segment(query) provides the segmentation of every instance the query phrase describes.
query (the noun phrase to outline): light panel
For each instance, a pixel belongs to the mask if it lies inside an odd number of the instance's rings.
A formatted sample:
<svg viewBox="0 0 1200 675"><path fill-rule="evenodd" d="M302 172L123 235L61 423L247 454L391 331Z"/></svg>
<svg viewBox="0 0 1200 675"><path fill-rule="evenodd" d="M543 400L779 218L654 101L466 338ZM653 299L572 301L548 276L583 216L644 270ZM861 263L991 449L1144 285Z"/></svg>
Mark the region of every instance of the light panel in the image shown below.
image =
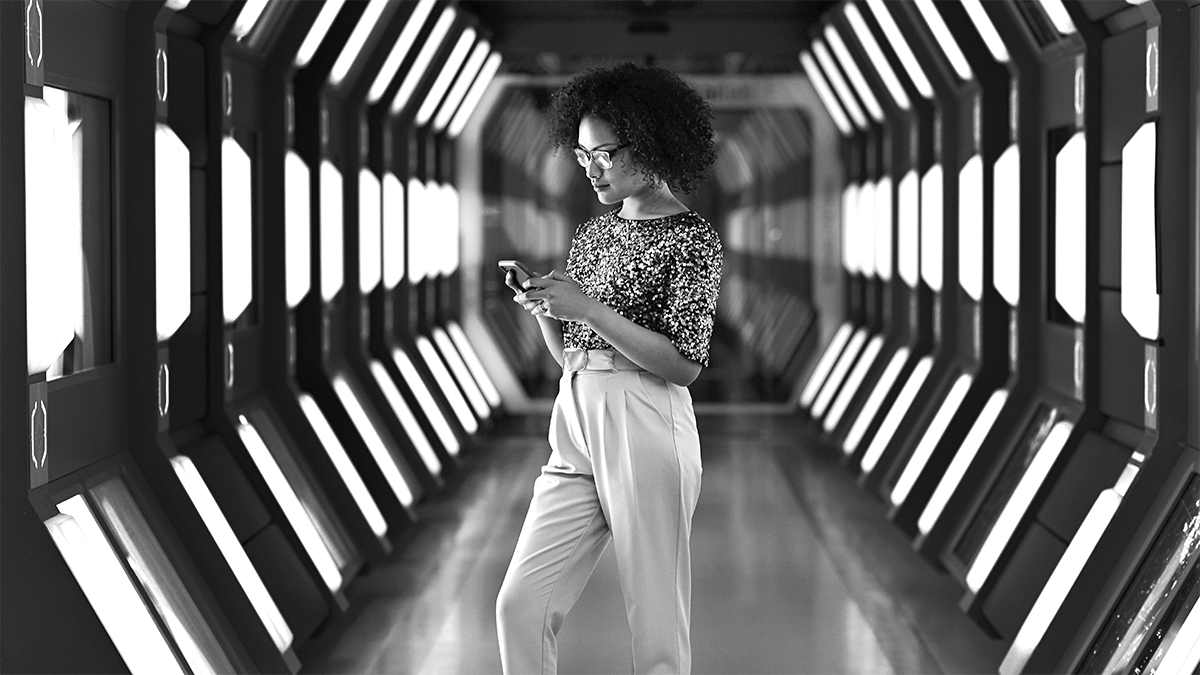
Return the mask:
<svg viewBox="0 0 1200 675"><path fill-rule="evenodd" d="M947 58L958 77L965 81L973 80L973 73L966 59L940 14L934 6L933 0L914 0L919 12L932 32L935 38L932 42L940 48Z"/></svg>
<svg viewBox="0 0 1200 675"><path fill-rule="evenodd" d="M815 417L823 416L842 382L858 355L867 337L867 331L865 327L860 327L854 334L846 348L842 353L824 384L813 405L811 413Z"/></svg>
<svg viewBox="0 0 1200 675"><path fill-rule="evenodd" d="M251 160L235 139L227 136L222 140L222 247L223 307L226 324L234 322L248 306L253 296L253 282L252 183Z"/></svg>
<svg viewBox="0 0 1200 675"><path fill-rule="evenodd" d="M157 335L160 342L170 338L191 312L191 262L190 155L188 149L166 123L157 123L155 134L155 203L156 323Z"/></svg>
<svg viewBox="0 0 1200 675"><path fill-rule="evenodd" d="M1160 301L1157 287L1158 271L1156 214L1156 121L1144 123L1122 150L1121 255L1121 312L1140 336L1148 340L1158 340Z"/></svg>
<svg viewBox="0 0 1200 675"><path fill-rule="evenodd" d="M475 28L467 27L460 35L451 52L442 66L433 84L417 112L414 122L415 126L424 126L433 116L471 49L477 34Z"/></svg>
<svg viewBox="0 0 1200 675"><path fill-rule="evenodd" d="M884 0L867 0L867 5L876 19L912 82L920 95L926 99L932 99L933 95L932 87L922 68L894 20Z"/></svg>
<svg viewBox="0 0 1200 675"><path fill-rule="evenodd" d="M805 51L800 53L799 58L803 68L811 81L819 97L836 126L844 137L853 134L853 128L848 117L832 91L820 69L809 53Z"/></svg>
<svg viewBox="0 0 1200 675"><path fill-rule="evenodd" d="M392 352L393 360L405 382L416 398L419 406L432 427L440 442L449 454L453 456L457 455L460 449L458 440L438 405L432 393L425 383L408 354L397 346Z"/></svg>
<svg viewBox="0 0 1200 675"><path fill-rule="evenodd" d="M875 260L875 241L876 227L875 218L876 214L875 201L876 186L873 182L865 181L858 192L858 204L854 214L855 218L855 243L857 265L865 276L872 277L876 275Z"/></svg>
<svg viewBox="0 0 1200 675"><path fill-rule="evenodd" d="M414 176L408 180L408 215L406 224L408 249L407 254L406 274L410 282L414 284L425 278L428 265L427 257L429 253L425 244L428 229L427 202L428 197L425 183Z"/></svg>
<svg viewBox="0 0 1200 675"><path fill-rule="evenodd" d="M872 472L893 437L900 424L909 411L916 396L930 373L934 357L926 355L917 363L909 378L893 403L861 461L861 467L864 472Z"/></svg>
<svg viewBox="0 0 1200 675"><path fill-rule="evenodd" d="M336 394L349 415L357 431L362 437L370 453L383 474L398 501L406 508L414 504L415 498L411 488L408 484L396 463L396 459L383 440L383 435L373 419L369 416L358 395L342 373L333 376L332 382Z"/></svg>
<svg viewBox="0 0 1200 675"><path fill-rule="evenodd" d="M419 0L398 36L368 92L368 103L373 104L378 102L393 79L403 61L413 46L420 31L432 10L436 0Z"/></svg>
<svg viewBox="0 0 1200 675"><path fill-rule="evenodd" d="M322 298L327 302L332 301L344 284L343 182L341 173L329 160L323 160L320 167L320 260L321 290Z"/></svg>
<svg viewBox="0 0 1200 675"><path fill-rule="evenodd" d="M329 84L335 87L341 84L358 58L371 32L374 28L385 7L391 0L370 0L330 71L328 80Z"/></svg>
<svg viewBox="0 0 1200 675"><path fill-rule="evenodd" d="M985 43L994 60L1000 63L1008 63L1010 56L1003 40L983 8L981 0L962 0L962 4L975 28Z"/></svg>
<svg viewBox="0 0 1200 675"><path fill-rule="evenodd" d="M1073 427L1069 421L1060 421L1053 427L1026 470L993 526L967 574L966 581L972 592L977 592L989 576L1003 549L1007 544L1053 464L1064 447Z"/></svg>
<svg viewBox="0 0 1200 675"><path fill-rule="evenodd" d="M874 242L875 246L874 255L876 271L880 279L890 282L893 272L892 252L893 246L893 185L890 176L885 176L877 182L874 198Z"/></svg>
<svg viewBox="0 0 1200 675"><path fill-rule="evenodd" d="M1055 293L1057 300L1070 317L1078 323L1084 322L1086 311L1086 144L1086 137L1080 130L1069 140L1056 157L1055 246Z"/></svg>
<svg viewBox="0 0 1200 675"><path fill-rule="evenodd" d="M884 119L883 112L873 92L868 85L862 73L833 24L827 24L823 33L838 62L849 78L852 85L872 118L878 123L882 123Z"/></svg>
<svg viewBox="0 0 1200 675"><path fill-rule="evenodd" d="M405 240L405 197L403 183L391 171L384 173L383 182L382 229L383 283L386 289L390 290L396 287L404 275L406 251Z"/></svg>
<svg viewBox="0 0 1200 675"><path fill-rule="evenodd" d="M906 500L917 480L927 465L937 444L942 438L954 415L960 407L973 382L973 377L969 374L963 374L955 382L922 436L896 484L890 494L890 499L893 505L899 506Z"/></svg>
<svg viewBox="0 0 1200 675"><path fill-rule="evenodd" d="M852 333L853 327L850 322L843 322L838 329L829 343L811 374L801 394L799 401L800 407L807 409L812 403L833 366Z"/></svg>
<svg viewBox="0 0 1200 675"><path fill-rule="evenodd" d="M1057 31L1063 35L1068 35L1075 32L1076 28L1065 6L1061 0L1038 0Z"/></svg>
<svg viewBox="0 0 1200 675"><path fill-rule="evenodd" d="M844 188L842 195L842 212L841 216L842 226L842 250L843 266L847 272L854 273L860 270L858 255L858 222L859 192L860 188L857 184L851 183Z"/></svg>
<svg viewBox="0 0 1200 675"><path fill-rule="evenodd" d="M984 181L982 157L977 154L969 159L959 172L959 204L958 215L959 237L958 248L960 285L973 300L978 302L982 299L984 279ZM1005 194L1004 199L1011 198Z"/></svg>
<svg viewBox="0 0 1200 675"><path fill-rule="evenodd" d="M443 358L449 366L457 381L467 398L477 417L481 419L486 419L490 418L491 411L483 394L474 380L466 364L446 331L439 326L435 326L432 330L434 341Z"/></svg>
<svg viewBox="0 0 1200 675"><path fill-rule="evenodd" d="M1008 390L1000 389L993 392L956 453L918 520L918 528L921 533L927 534L932 530L974 459L1008 399Z"/></svg>
<svg viewBox="0 0 1200 675"><path fill-rule="evenodd" d="M435 348L428 338L419 334L416 338L417 349L426 366L432 374L444 397L449 403L458 420L469 435L478 432L478 423L469 406L454 382L452 377Z"/></svg>
<svg viewBox="0 0 1200 675"><path fill-rule="evenodd" d="M845 14L860 44L867 53L868 59L881 79L897 107L906 111L910 109L912 103L875 38L858 9L855 3L845 3Z"/></svg>
<svg viewBox="0 0 1200 675"><path fill-rule="evenodd" d="M920 253L920 180L915 169L910 171L901 179L898 189L898 251L897 260L899 276L911 288L916 288L919 279L921 258Z"/></svg>
<svg viewBox="0 0 1200 675"><path fill-rule="evenodd" d="M462 328L456 321L451 320L446 324L450 336L469 369L474 379L492 408L499 408L503 402L499 392L486 370Z"/></svg>
<svg viewBox="0 0 1200 675"><path fill-rule="evenodd" d="M851 400L858 391L864 378L877 357L884 342L883 334L877 334L871 340L854 367L823 421L823 428L828 432L832 432L841 420Z"/></svg>
<svg viewBox="0 0 1200 675"><path fill-rule="evenodd" d="M1017 306L1020 298L1020 203L1021 199L1020 182L1020 157L1018 145L1014 144L1009 146L995 162L993 172L993 281L997 290L1010 306Z"/></svg>
<svg viewBox="0 0 1200 675"><path fill-rule="evenodd" d="M380 181L369 168L364 167L360 170L359 179L359 279L361 291L366 294L373 290L380 282L382 277L382 198Z"/></svg>
<svg viewBox="0 0 1200 675"><path fill-rule="evenodd" d="M270 0L247 0L240 11L231 31L234 36L240 40L250 33L258 21Z"/></svg>
<svg viewBox="0 0 1200 675"><path fill-rule="evenodd" d="M345 0L326 0L317 18L307 34L293 62L296 68L306 67L323 41Z"/></svg>
<svg viewBox="0 0 1200 675"><path fill-rule="evenodd" d="M1193 604L1187 616L1155 672L1166 673L1195 673L1200 666L1200 602Z"/></svg>
<svg viewBox="0 0 1200 675"><path fill-rule="evenodd" d="M816 39L812 45L813 53L843 106L856 126L861 130L865 130L869 127L866 117L822 41Z"/></svg>
<svg viewBox="0 0 1200 675"><path fill-rule="evenodd" d="M289 150L285 160L285 264L287 305L291 309L296 308L311 289L311 262L310 171L307 165L294 150Z"/></svg>
<svg viewBox="0 0 1200 675"><path fill-rule="evenodd" d="M495 50L485 62L478 75L470 88L458 110L454 115L446 131L448 137L454 139L461 133L498 70L502 61L501 53Z"/></svg>
<svg viewBox="0 0 1200 675"><path fill-rule="evenodd" d="M389 404L407 435L430 474L435 477L441 475L443 467L428 439L421 428L418 421L404 400L399 390L380 361L372 359L370 363L370 368L373 376L388 400Z"/></svg>
<svg viewBox="0 0 1200 675"><path fill-rule="evenodd" d="M884 400L894 384L908 359L910 349L906 346L902 346L897 349L862 408L846 436L842 447L844 454L851 455L856 451L866 431L881 407Z"/></svg>
<svg viewBox="0 0 1200 675"><path fill-rule="evenodd" d="M457 15L457 10L452 6L447 6L442 12L406 75L389 109L393 116L403 111L409 102L418 85L428 69L432 60L446 36Z"/></svg>
<svg viewBox="0 0 1200 675"><path fill-rule="evenodd" d="M476 44L461 71L458 75L444 101L435 115L433 125L434 131L439 133L444 130L461 103L472 83L482 67L491 49L490 44L487 40L481 40Z"/></svg>
<svg viewBox="0 0 1200 675"><path fill-rule="evenodd" d="M452 274L459 268L460 255L459 248L461 228L460 199L458 191L451 184L444 184L443 189L446 201L444 215L445 220L443 225L444 239L443 253L444 257L443 274L448 275Z"/></svg>
<svg viewBox="0 0 1200 675"><path fill-rule="evenodd" d="M941 292L943 285L944 207L943 196L944 192L943 171L941 164L933 164L926 173L921 182L920 264L921 276L934 292Z"/></svg>

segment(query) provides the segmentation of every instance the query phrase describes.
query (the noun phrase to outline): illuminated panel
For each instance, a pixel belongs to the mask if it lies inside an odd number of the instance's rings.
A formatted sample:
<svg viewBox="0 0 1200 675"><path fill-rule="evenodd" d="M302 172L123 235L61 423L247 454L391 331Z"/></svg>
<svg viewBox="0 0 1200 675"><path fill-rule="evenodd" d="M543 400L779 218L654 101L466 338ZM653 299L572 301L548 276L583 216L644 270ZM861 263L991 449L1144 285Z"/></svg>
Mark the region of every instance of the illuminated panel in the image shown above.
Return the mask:
<svg viewBox="0 0 1200 675"><path fill-rule="evenodd" d="M896 24L884 0L867 0L867 5L873 14L916 88L922 97L930 100L933 96L932 86L900 30Z"/></svg>
<svg viewBox="0 0 1200 675"><path fill-rule="evenodd" d="M249 304L253 295L252 212L251 190L252 186L251 161L238 142L229 136L222 140L222 247L223 305L225 321L230 324L237 319Z"/></svg>
<svg viewBox="0 0 1200 675"><path fill-rule="evenodd" d="M397 347L392 350L393 360L405 382L409 387L438 438L449 454L457 455L460 449L458 440L429 389L421 377L414 364L406 352Z"/></svg>
<svg viewBox="0 0 1200 675"><path fill-rule="evenodd" d="M313 520L254 426L243 415L237 430L242 441L263 478L308 555L330 591L336 592L341 587L341 575L338 564L333 558Z"/></svg>
<svg viewBox="0 0 1200 675"><path fill-rule="evenodd" d="M334 389L351 418L357 431L362 437L368 449L399 502L406 507L412 506L415 500L411 489L400 471L392 454L385 443L379 429L364 408L358 396L344 376L339 373L333 377Z"/></svg>
<svg viewBox="0 0 1200 675"><path fill-rule="evenodd" d="M1010 306L1017 306L1020 298L1020 204L1021 198L1019 174L1020 159L1018 145L1009 146L994 164L993 181L993 281L997 290Z"/></svg>
<svg viewBox="0 0 1200 675"><path fill-rule="evenodd" d="M827 24L823 33L840 65L847 74L854 89L858 94L868 112L875 121L881 123L883 122L883 112L878 102L845 44L840 35L832 24Z"/></svg>
<svg viewBox="0 0 1200 675"><path fill-rule="evenodd" d="M987 402L956 453L918 520L918 529L924 534L930 532L976 456L1008 398L1008 390L1000 389L994 392Z"/></svg>
<svg viewBox="0 0 1200 675"><path fill-rule="evenodd" d="M389 0L370 0L330 71L328 82L335 87L339 85L348 74L363 48L367 39L378 20Z"/></svg>
<svg viewBox="0 0 1200 675"><path fill-rule="evenodd" d="M404 236L405 220L404 185L392 172L386 172L383 177L382 232L383 282L386 289L393 289L403 277L405 268L405 243Z"/></svg>
<svg viewBox="0 0 1200 675"><path fill-rule="evenodd" d="M1195 603L1188 612L1187 617L1178 631L1155 672L1168 673L1193 673L1200 669L1200 603Z"/></svg>
<svg viewBox="0 0 1200 675"><path fill-rule="evenodd" d="M877 274L883 281L891 281L893 268L892 260L893 238L892 234L893 212L893 187L891 178L885 176L878 182L875 192L874 236L875 248L874 255Z"/></svg>
<svg viewBox="0 0 1200 675"><path fill-rule="evenodd" d="M472 434L478 431L478 422L471 412L470 407L457 387L450 373L430 340L424 336L417 335L416 340L418 350L424 362L433 375L445 399L449 402L452 409L467 433Z"/></svg>
<svg viewBox="0 0 1200 675"><path fill-rule="evenodd" d="M466 364L448 334L440 326L435 326L431 332L438 349L449 366L475 413L481 419L489 419L491 411L482 392L475 382Z"/></svg>
<svg viewBox="0 0 1200 675"><path fill-rule="evenodd" d="M309 168L296 152L289 150L285 160L285 219L286 291L288 307L294 309L308 293L311 287L311 259L310 176Z"/></svg>
<svg viewBox="0 0 1200 675"><path fill-rule="evenodd" d="M846 343L849 339L853 328L849 322L845 322L838 329L811 374L800 397L799 403L802 408L808 408L812 403Z"/></svg>
<svg viewBox="0 0 1200 675"><path fill-rule="evenodd" d="M380 181L370 169L362 168L359 177L359 265L360 289L367 294L379 284L382 276L382 198Z"/></svg>
<svg viewBox="0 0 1200 675"><path fill-rule="evenodd" d="M927 355L917 363L909 378L893 403L861 461L861 467L866 473L873 470L892 439L901 422L909 410L916 396L929 374L933 363L933 357Z"/></svg>
<svg viewBox="0 0 1200 675"><path fill-rule="evenodd" d="M1121 252L1121 312L1142 338L1155 341L1159 335L1159 295L1157 289L1157 240L1155 223L1156 207L1156 122L1147 122L1127 143L1122 153Z"/></svg>
<svg viewBox="0 0 1200 675"><path fill-rule="evenodd" d="M488 40L481 40L474 47L471 53L434 118L433 127L435 132L442 132L449 123L481 68L491 48Z"/></svg>
<svg viewBox="0 0 1200 675"><path fill-rule="evenodd" d="M924 470L938 442L944 434L951 420L961 405L973 381L973 377L967 373L958 378L922 436L919 442L892 491L890 497L892 504L897 506L904 503L920 475Z"/></svg>
<svg viewBox="0 0 1200 675"><path fill-rule="evenodd" d="M156 327L159 342L169 339L191 312L191 261L190 156L187 148L166 124L158 123L155 132L155 151L156 285Z"/></svg>
<svg viewBox="0 0 1200 675"><path fill-rule="evenodd" d="M850 429L843 443L843 452L848 455L853 454L857 449L867 429L875 417L888 393L894 384L908 359L909 353L908 347L902 346L895 352Z"/></svg>
<svg viewBox="0 0 1200 675"><path fill-rule="evenodd" d="M864 182L858 193L858 205L854 212L855 220L855 244L857 264L865 276L872 277L876 274L875 263L875 239L876 225L874 220L876 216L875 201L876 185L870 182Z"/></svg>
<svg viewBox="0 0 1200 675"><path fill-rule="evenodd" d="M933 0L916 0L915 5L934 35L933 43L939 46L948 59L959 78L966 81L973 79L973 74L969 65L959 46L934 5Z"/></svg>
<svg viewBox="0 0 1200 675"><path fill-rule="evenodd" d="M294 60L294 67L302 68L308 65L326 35L343 4L346 0L326 0L317 18L305 38Z"/></svg>
<svg viewBox="0 0 1200 675"><path fill-rule="evenodd" d="M428 69L432 60L454 21L457 11L453 6L447 6L443 11L407 73L390 107L390 113L394 115L402 112L409 102L418 85Z"/></svg>
<svg viewBox="0 0 1200 675"><path fill-rule="evenodd" d="M919 280L920 268L920 183L916 170L911 170L901 179L898 189L898 248L897 263L899 276L911 288L915 288Z"/></svg>
<svg viewBox="0 0 1200 675"><path fill-rule="evenodd" d="M456 321L449 321L447 327L450 336L467 365L485 397L492 408L499 408L502 403L502 398L462 328Z"/></svg>
<svg viewBox="0 0 1200 675"><path fill-rule="evenodd" d="M1007 48L1001 37L983 8L981 0L962 0L962 4L972 22L995 60L1001 63L1007 63L1010 58Z"/></svg>
<svg viewBox="0 0 1200 675"><path fill-rule="evenodd" d="M445 256L443 272L448 275L453 273L459 268L459 244L461 227L460 218L460 197L458 192L451 184L446 184L443 188L446 200L445 223L443 229L445 233L445 244L443 252Z"/></svg>
<svg viewBox="0 0 1200 675"><path fill-rule="evenodd" d="M848 345L839 358L830 375L823 386L812 407L812 416L817 417L824 415L826 410L866 340L867 334L866 328L861 328L855 332Z"/></svg>
<svg viewBox="0 0 1200 675"><path fill-rule="evenodd" d="M304 413L321 442L323 448L332 461L335 467L375 535L382 538L387 534L388 527L385 519L330 425L314 399L308 393L299 393L297 398Z"/></svg>
<svg viewBox="0 0 1200 675"><path fill-rule="evenodd" d="M855 184L849 184L842 193L842 249L843 265L846 270L851 273L859 271L857 231L859 198L858 199L859 186Z"/></svg>
<svg viewBox="0 0 1200 675"><path fill-rule="evenodd" d="M884 341L883 334L878 334L873 337L867 346L835 400L832 406L823 421L823 428L828 432L832 432L840 421L853 397L857 392L865 376L877 357Z"/></svg>
<svg viewBox="0 0 1200 675"><path fill-rule="evenodd" d="M799 55L799 60L828 112L842 135L849 136L853 131L851 124L842 107L833 93L816 63L806 50Z"/></svg>
<svg viewBox="0 0 1200 675"><path fill-rule="evenodd" d="M1031 462L989 533L982 547L972 563L966 579L970 591L977 592L987 578L1032 500L1058 456L1064 447L1073 427L1070 422L1060 421L1053 427Z"/></svg>
<svg viewBox="0 0 1200 675"><path fill-rule="evenodd" d="M267 5L270 0L247 0L240 11L232 29L232 34L241 39L250 33L258 21Z"/></svg>
<svg viewBox="0 0 1200 675"><path fill-rule="evenodd" d="M959 260L959 280L962 287L971 298L977 302L981 300L983 292L984 260L984 203L983 194L984 186L983 165L981 156L977 154L970 158L960 171L959 178L959 244L958 248ZM1009 195L1004 195L1004 199L1009 199Z"/></svg>
<svg viewBox="0 0 1200 675"><path fill-rule="evenodd" d="M857 127L864 130L868 127L867 119L825 46L820 40L815 40L812 45L813 53L845 109Z"/></svg>
<svg viewBox="0 0 1200 675"><path fill-rule="evenodd" d="M177 455L171 459L172 466L207 528L253 606L260 619L280 652L286 651L293 642L293 634L259 576L191 459L184 455Z"/></svg>
<svg viewBox="0 0 1200 675"><path fill-rule="evenodd" d="M425 277L426 262L423 257L427 254L423 244L425 227L427 220L425 211L426 197L426 187L423 181L415 177L408 180L408 215L406 223L407 237L407 264L405 270L408 280L415 284Z"/></svg>
<svg viewBox="0 0 1200 675"><path fill-rule="evenodd" d="M1056 156L1055 247L1055 292L1057 300L1070 317L1081 324L1085 319L1086 301L1086 185L1086 139L1083 132L1077 132Z"/></svg>
<svg viewBox="0 0 1200 675"><path fill-rule="evenodd" d="M943 285L944 206L943 199L943 171L940 164L934 164L926 173L921 182L920 257L921 276L934 292L941 292Z"/></svg>
<svg viewBox="0 0 1200 675"><path fill-rule="evenodd" d="M58 503L59 514L46 520L44 524L125 663L133 673L181 673L185 672L142 598L138 593L94 515L81 494Z"/></svg>
<svg viewBox="0 0 1200 675"><path fill-rule="evenodd" d="M412 412L404 401L400 392L382 364L379 360L371 359L370 366L373 376L379 385L406 433L431 475L439 476L443 468L440 461Z"/></svg>
<svg viewBox="0 0 1200 675"><path fill-rule="evenodd" d="M342 287L344 282L343 237L343 192L342 175L331 162L323 159L320 169L320 237L321 291L322 297L326 302L331 301Z"/></svg>
<svg viewBox="0 0 1200 675"><path fill-rule="evenodd" d="M1074 33L1076 29L1074 24L1070 17L1068 12L1061 0L1038 0L1056 29L1060 34L1067 35Z"/></svg>
<svg viewBox="0 0 1200 675"><path fill-rule="evenodd" d="M907 110L911 107L911 102L871 31L866 24L855 3L845 3L845 14L860 44L866 52L869 61L883 81L893 100L900 109Z"/></svg>
<svg viewBox="0 0 1200 675"><path fill-rule="evenodd" d="M408 18L402 31L394 43L384 63L368 91L368 103L374 104L379 101L398 70L401 64L411 49L419 33L435 4L435 0L419 0L412 13Z"/></svg>
<svg viewBox="0 0 1200 675"><path fill-rule="evenodd" d="M459 37L438 74L417 113L414 123L418 127L423 126L431 119L465 60L476 38L476 30L467 26Z"/></svg>
<svg viewBox="0 0 1200 675"><path fill-rule="evenodd" d="M502 55L498 51L492 53L484 64L450 123L446 133L449 138L454 139L461 133L498 70L502 61Z"/></svg>

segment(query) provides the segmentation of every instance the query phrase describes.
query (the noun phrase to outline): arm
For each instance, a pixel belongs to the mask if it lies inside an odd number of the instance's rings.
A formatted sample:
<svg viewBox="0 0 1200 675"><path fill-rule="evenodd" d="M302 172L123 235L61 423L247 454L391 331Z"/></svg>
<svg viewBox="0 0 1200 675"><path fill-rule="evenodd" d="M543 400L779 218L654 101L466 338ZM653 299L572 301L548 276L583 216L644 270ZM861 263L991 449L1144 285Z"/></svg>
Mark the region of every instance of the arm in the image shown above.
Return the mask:
<svg viewBox="0 0 1200 675"><path fill-rule="evenodd" d="M564 343L562 325L561 321L533 311L539 307L540 303L534 300L524 299L523 294L527 289L518 285L512 272L508 271L505 277L505 283L518 294L513 299L537 318L544 342L551 354L558 364L562 367Z"/></svg>

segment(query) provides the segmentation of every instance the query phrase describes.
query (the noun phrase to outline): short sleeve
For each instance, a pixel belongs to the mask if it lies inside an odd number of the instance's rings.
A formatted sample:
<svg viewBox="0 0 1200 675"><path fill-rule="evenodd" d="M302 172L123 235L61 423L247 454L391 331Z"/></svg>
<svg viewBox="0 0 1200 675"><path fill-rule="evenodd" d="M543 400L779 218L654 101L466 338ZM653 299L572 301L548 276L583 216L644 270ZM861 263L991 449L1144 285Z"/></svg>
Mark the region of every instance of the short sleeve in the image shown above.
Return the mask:
<svg viewBox="0 0 1200 675"><path fill-rule="evenodd" d="M722 247L718 233L706 221L680 227L668 282L664 322L667 335L682 355L707 367L723 264Z"/></svg>

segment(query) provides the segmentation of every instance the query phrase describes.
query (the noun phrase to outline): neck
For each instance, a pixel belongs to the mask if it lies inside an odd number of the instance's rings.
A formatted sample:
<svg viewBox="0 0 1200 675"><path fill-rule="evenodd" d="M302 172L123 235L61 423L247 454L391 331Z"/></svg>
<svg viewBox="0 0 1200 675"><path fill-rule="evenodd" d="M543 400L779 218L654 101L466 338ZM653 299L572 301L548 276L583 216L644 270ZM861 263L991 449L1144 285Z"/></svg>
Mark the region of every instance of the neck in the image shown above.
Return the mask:
<svg viewBox="0 0 1200 675"><path fill-rule="evenodd" d="M645 190L626 198L618 215L623 218L633 220L656 218L687 212L688 208L677 199L665 182L655 186L648 186Z"/></svg>

